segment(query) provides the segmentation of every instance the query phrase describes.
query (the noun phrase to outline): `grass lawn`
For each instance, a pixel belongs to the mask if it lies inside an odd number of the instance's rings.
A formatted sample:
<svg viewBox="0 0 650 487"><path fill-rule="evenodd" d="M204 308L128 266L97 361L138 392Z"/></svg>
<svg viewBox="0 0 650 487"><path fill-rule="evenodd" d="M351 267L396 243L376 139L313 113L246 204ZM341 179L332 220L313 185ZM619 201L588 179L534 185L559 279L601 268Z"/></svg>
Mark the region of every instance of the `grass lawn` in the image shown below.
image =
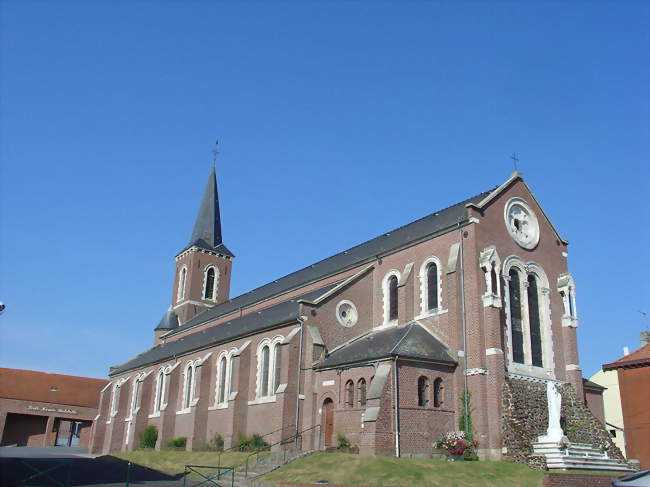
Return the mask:
<svg viewBox="0 0 650 487"><path fill-rule="evenodd" d="M183 473L185 465L218 466L218 462L219 456L217 452L166 451L146 450L138 450L130 452L120 452L112 453L113 456L132 463L148 467L158 471L170 474L174 474ZM232 467L240 465L245 462L246 458L250 453L248 452L226 452L221 455L221 466L227 466ZM266 455L263 451L260 456Z"/></svg>
<svg viewBox="0 0 650 487"><path fill-rule="evenodd" d="M265 481L274 483L285 482L303 482L308 483L320 480L326 480L333 484L339 484L387 487L465 487L469 485L473 487L503 486L514 487L540 487L542 483L543 473L519 464L504 462L457 462L365 456L339 453L318 453L298 460L264 477Z"/></svg>

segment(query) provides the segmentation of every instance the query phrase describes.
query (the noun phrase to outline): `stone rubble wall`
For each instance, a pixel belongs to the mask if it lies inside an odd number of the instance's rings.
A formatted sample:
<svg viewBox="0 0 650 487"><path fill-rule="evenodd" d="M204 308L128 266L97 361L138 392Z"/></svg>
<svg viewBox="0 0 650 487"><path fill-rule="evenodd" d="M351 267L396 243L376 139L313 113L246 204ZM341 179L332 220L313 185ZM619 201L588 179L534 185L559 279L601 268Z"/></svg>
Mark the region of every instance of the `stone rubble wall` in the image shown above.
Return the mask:
<svg viewBox="0 0 650 487"><path fill-rule="evenodd" d="M533 445L541 435L545 435L548 424L547 396L545 383L510 378L505 380L502 397L502 411L503 445L507 450L506 455L516 462L525 464L534 469L546 470L546 463L543 457L533 455ZM572 443L587 443L602 451L607 451L610 457L623 461L625 460L619 449L612 441L603 424L598 421L583 403L577 399L573 385L566 383L558 388L562 396L561 414L565 434Z"/></svg>

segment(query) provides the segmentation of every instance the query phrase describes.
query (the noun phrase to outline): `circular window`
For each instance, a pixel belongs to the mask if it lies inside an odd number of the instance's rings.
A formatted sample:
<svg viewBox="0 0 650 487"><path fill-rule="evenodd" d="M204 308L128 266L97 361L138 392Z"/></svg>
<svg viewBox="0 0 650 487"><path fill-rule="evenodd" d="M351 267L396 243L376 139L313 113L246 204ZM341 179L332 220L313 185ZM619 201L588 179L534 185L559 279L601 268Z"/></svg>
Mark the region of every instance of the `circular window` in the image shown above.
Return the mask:
<svg viewBox="0 0 650 487"><path fill-rule="evenodd" d="M358 315L356 307L352 302L347 300L343 300L338 303L336 310L337 319L340 324L346 327L351 327L355 325L358 319Z"/></svg>
<svg viewBox="0 0 650 487"><path fill-rule="evenodd" d="M535 214L527 203L523 200L519 198L511 198L505 206L504 216L507 229L513 239L517 244L526 249L532 249L536 247L539 241L539 225Z"/></svg>

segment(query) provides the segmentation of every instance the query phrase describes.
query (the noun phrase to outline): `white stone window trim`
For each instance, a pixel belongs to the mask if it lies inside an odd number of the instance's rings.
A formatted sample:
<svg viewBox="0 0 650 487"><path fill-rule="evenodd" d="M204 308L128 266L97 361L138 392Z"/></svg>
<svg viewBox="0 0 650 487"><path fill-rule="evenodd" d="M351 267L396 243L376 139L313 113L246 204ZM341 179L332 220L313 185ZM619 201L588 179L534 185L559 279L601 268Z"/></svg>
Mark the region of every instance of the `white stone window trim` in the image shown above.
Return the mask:
<svg viewBox="0 0 650 487"><path fill-rule="evenodd" d="M111 400L108 418L106 422L108 424L110 424L112 420L119 412L119 403L121 396L121 391L123 384L129 380L129 377L125 377L117 380L112 384Z"/></svg>
<svg viewBox="0 0 650 487"><path fill-rule="evenodd" d="M179 303L183 301L185 297L187 284L187 266L183 265L179 271L179 275L177 293L177 297L176 302Z"/></svg>
<svg viewBox="0 0 650 487"><path fill-rule="evenodd" d="M150 375L152 371L147 372L143 372L136 374L133 378L131 390L131 399L129 405L129 415L125 419L125 421L131 421L136 414L140 411L142 406L141 402L141 398L143 391L142 384L146 378ZM140 403L136 408L136 404L138 403L138 396L140 396ZM140 387L136 386L140 383Z"/></svg>
<svg viewBox="0 0 650 487"><path fill-rule="evenodd" d="M191 412L192 407L198 403L198 397L195 397L197 367L204 362L199 358L197 359L188 361L184 369L184 378L183 383L181 409L175 412L178 414L186 414ZM192 372L189 387L188 386L188 372L191 368ZM189 392L189 398L188 395L188 390Z"/></svg>
<svg viewBox="0 0 650 487"><path fill-rule="evenodd" d="M234 358L235 356L239 355L239 349L235 347L229 350L225 350L220 353L216 359L215 376L216 378L214 404L208 409L212 410L217 409L224 409L228 407L228 402L235 397L233 397L231 380L232 378L232 369ZM224 357L226 360L226 371L224 389L225 387L224 402L219 402L219 398L221 390L221 362Z"/></svg>
<svg viewBox="0 0 650 487"><path fill-rule="evenodd" d="M509 285L504 285L504 304L506 320L507 364L507 370L511 373L535 377L543 379L555 379L555 365L554 360L550 296L549 281L542 267L534 262L525 263L522 259L517 256L511 255L503 263L503 278L507 283L510 279L509 275L511 268L516 268L520 273L520 287L522 322L522 330L524 337L524 364L513 362L512 331L510 309ZM527 279L529 274L533 274L537 278L539 295L538 300L542 349L542 360L544 367L532 366L532 354L530 336L530 324L527 294Z"/></svg>
<svg viewBox="0 0 650 487"><path fill-rule="evenodd" d="M257 360L256 387L255 401L249 401L249 404L256 404L262 402L270 402L275 401L275 397L276 391L280 384L275 384L276 344L280 344L284 342L284 337L279 334L272 338L265 338L258 344L256 356ZM262 351L267 345L269 349L268 385L268 394L265 396L262 395Z"/></svg>
<svg viewBox="0 0 650 487"><path fill-rule="evenodd" d="M219 268L214 264L209 264L204 268L203 275L203 279L202 292L201 296L206 300L215 301L218 294L218 290L219 280L220 275ZM207 278L208 272L211 268L214 270L214 280L212 296L210 297L206 296Z"/></svg>
<svg viewBox="0 0 650 487"><path fill-rule="evenodd" d="M479 265L484 274L486 285L486 291L482 296L483 307L493 307L498 308L502 307L502 301L500 281L501 271L501 260L495 246L491 245L483 249L479 256ZM497 279L497 284L496 289L492 289L492 269L494 269Z"/></svg>
<svg viewBox="0 0 650 487"><path fill-rule="evenodd" d="M562 327L569 327L578 328L578 321L576 303L575 283L570 273L563 273L558 277L557 284L557 290L561 295L564 311L562 318ZM573 309L573 314L571 314L571 309Z"/></svg>
<svg viewBox="0 0 650 487"><path fill-rule="evenodd" d="M394 276L397 278L398 286L399 287L401 276L400 270L395 269L390 269L385 275L382 281L383 316L382 324L380 328L388 327L397 326L399 318L399 290L398 293L398 318L389 320L389 307L390 303L389 288L388 283L391 277Z"/></svg>
<svg viewBox="0 0 650 487"><path fill-rule="evenodd" d="M148 416L151 418L159 417L162 411L165 411L167 407L166 396L168 387L167 384L169 380L169 376L174 369L180 365L180 361L173 365L162 366L157 372L156 377L156 384L155 393L153 399L154 402L153 407L153 412ZM157 401L160 396L160 405ZM160 389L162 386L162 392L159 394Z"/></svg>
<svg viewBox="0 0 650 487"><path fill-rule="evenodd" d="M535 213L527 202L521 198L517 197L513 197L508 200L504 207L504 219L507 230L513 240L521 247L528 250L532 250L538 245L540 236L539 223ZM519 206L528 220L529 222L529 228L532 234L532 237L530 241L523 241L517 233L517 230L512 228L509 215L511 210L514 206Z"/></svg>
<svg viewBox="0 0 650 487"><path fill-rule="evenodd" d="M443 307L442 292L442 265L440 259L435 256L428 256L423 262L419 270L420 290L420 305L421 313L418 318L434 316L446 313L448 310ZM429 310L427 305L428 291L428 268L430 264L435 264L437 271L437 308Z"/></svg>

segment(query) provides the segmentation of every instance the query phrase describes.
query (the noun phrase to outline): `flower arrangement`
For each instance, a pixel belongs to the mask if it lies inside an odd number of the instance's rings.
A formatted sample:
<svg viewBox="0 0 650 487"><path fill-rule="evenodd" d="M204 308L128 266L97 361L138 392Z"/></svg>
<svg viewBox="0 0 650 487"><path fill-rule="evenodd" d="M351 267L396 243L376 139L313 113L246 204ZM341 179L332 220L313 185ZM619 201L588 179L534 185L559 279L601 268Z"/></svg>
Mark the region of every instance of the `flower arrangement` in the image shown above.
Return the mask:
<svg viewBox="0 0 650 487"><path fill-rule="evenodd" d="M476 441L469 441L466 439L466 435L464 431L451 431L441 438L437 440L434 444L435 447L446 451L448 455L463 455L466 449L473 449L477 447L479 443Z"/></svg>

